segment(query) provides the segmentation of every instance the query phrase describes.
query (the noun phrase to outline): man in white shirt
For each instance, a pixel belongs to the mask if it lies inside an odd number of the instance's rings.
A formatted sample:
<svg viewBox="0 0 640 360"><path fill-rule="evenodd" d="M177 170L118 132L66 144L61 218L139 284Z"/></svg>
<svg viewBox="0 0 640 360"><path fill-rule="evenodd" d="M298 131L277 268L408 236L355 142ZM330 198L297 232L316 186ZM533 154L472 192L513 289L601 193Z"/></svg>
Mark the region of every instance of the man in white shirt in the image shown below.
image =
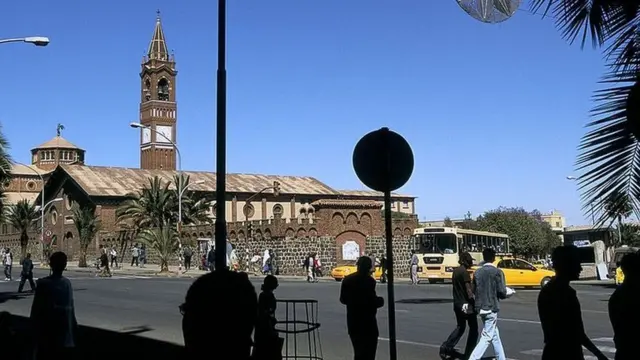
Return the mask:
<svg viewBox="0 0 640 360"><path fill-rule="evenodd" d="M62 252L55 252L50 259L51 275L38 280L32 305L30 317L35 330L37 350L37 359L68 359L75 347L75 338L77 330L77 321L75 315L72 286L70 280L61 275L67 266L67 256Z"/></svg>

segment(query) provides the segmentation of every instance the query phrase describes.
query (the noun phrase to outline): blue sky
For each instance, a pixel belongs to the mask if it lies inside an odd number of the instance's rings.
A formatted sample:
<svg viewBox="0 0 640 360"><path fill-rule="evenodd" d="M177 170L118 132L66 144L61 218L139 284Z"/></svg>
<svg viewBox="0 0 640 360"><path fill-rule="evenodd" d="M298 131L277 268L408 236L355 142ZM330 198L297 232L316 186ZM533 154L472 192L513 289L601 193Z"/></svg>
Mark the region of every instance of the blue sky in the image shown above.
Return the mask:
<svg viewBox="0 0 640 360"><path fill-rule="evenodd" d="M573 224L585 223L575 185L564 177L573 173L577 146L592 106L590 98L604 67L599 52L566 44L552 22L521 10L509 21L495 25L482 24L466 15L453 0L409 0L392 3L384 0L317 1L283 0L264 1L229 1L228 14L228 167L230 172L281 174L313 176L335 188L363 189L351 166L352 149L362 135L385 125L405 136L414 149L416 165L411 181L399 191L418 196L419 218L460 217L468 211L475 215L502 205L562 211ZM29 162L29 149L53 137L58 121L65 125L64 137L87 150L88 164L134 167L139 165L139 134L127 125L138 118L141 61L153 32L157 8L161 10L166 39L177 60L178 138L184 169L215 171L216 1L121 1L116 3L73 0L55 2L40 0L4 3L0 18L0 38L39 35L51 37L51 44L44 49L17 43L0 46L2 77L0 122L12 145L12 154L20 162Z"/></svg>

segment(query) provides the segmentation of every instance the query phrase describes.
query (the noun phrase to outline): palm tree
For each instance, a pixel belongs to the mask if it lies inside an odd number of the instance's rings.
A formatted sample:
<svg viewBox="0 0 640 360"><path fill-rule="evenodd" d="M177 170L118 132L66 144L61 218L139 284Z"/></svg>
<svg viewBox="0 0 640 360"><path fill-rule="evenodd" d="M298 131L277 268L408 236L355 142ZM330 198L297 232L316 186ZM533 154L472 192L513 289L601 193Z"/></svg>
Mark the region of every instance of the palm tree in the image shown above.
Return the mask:
<svg viewBox="0 0 640 360"><path fill-rule="evenodd" d="M81 267L87 267L87 249L88 247L95 237L100 229L101 223L95 213L95 209L91 206L75 206L73 209L73 220L78 233L80 246L80 256L78 266Z"/></svg>
<svg viewBox="0 0 640 360"><path fill-rule="evenodd" d="M175 212L178 213L178 201L179 193L182 192L182 223L186 225L195 224L205 224L212 223L212 219L209 215L210 206L213 199L207 196L201 196L188 189L183 191L190 183L190 176L181 174L180 175L174 175L173 182L175 189L172 193L176 200L175 205Z"/></svg>
<svg viewBox="0 0 640 360"><path fill-rule="evenodd" d="M157 228L162 228L176 223L177 217L177 206L174 191L169 189L170 183L163 183L159 177L149 178L149 184L138 193L129 195L129 199L116 209L117 222L131 222L134 228L138 229Z"/></svg>
<svg viewBox="0 0 640 360"><path fill-rule="evenodd" d="M168 272L169 268L168 267L169 261L178 249L178 234L171 226L164 226L162 227L158 227L151 229L142 229L138 235L137 239L151 248L154 249L158 256L160 261L160 272Z"/></svg>
<svg viewBox="0 0 640 360"><path fill-rule="evenodd" d="M16 230L20 232L21 259L25 258L27 252L27 248L29 240L29 231L35 229L36 221L40 216L40 211L36 208L35 204L30 203L27 199L22 199L8 209L8 212L6 216L7 220Z"/></svg>
<svg viewBox="0 0 640 360"><path fill-rule="evenodd" d="M9 180L11 175L12 163L11 157L9 154L9 145L8 141L4 136L1 131L1 125L0 128L0 184L3 184Z"/></svg>
<svg viewBox="0 0 640 360"><path fill-rule="evenodd" d="M609 226L615 221L617 220L617 231L618 235L615 239L618 243L622 241L622 221L627 218L632 214L633 210L632 204L627 194L619 192L614 192L609 195L604 203L604 208L605 212L604 217L610 219L611 219Z"/></svg>
<svg viewBox="0 0 640 360"><path fill-rule="evenodd" d="M590 35L593 46L607 46L604 51L607 62L608 71L602 80L609 88L597 92L595 98L598 104L593 110L594 119L586 126L591 129L583 136L579 149L580 154L577 160L578 169L585 172L579 179L580 188L583 192L583 201L586 207L592 204L597 212L601 214L601 222L611 219L615 220L616 213L607 212L605 208L611 194L624 193L630 200L631 206L637 210L640 197L640 105L640 30L640 2L632 0L533 0L532 9L535 13L542 8L546 12L551 11L564 37L573 43L579 37L583 46Z"/></svg>

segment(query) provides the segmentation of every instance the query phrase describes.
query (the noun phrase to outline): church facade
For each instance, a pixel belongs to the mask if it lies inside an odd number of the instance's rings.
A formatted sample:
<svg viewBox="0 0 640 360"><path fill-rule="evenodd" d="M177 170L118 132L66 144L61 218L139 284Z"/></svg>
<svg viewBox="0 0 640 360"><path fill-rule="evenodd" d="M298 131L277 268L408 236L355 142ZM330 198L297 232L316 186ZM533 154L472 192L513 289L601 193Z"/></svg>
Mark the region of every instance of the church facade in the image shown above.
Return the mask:
<svg viewBox="0 0 640 360"><path fill-rule="evenodd" d="M148 51L142 62L139 123L134 125L140 128L140 168L90 166L85 163L85 151L62 137L63 126L59 124L54 138L32 150L31 164L15 164L12 170L12 180L3 186L5 205L11 205L22 199L30 201L49 203L44 212L44 232L55 248L66 252L73 258L79 251L78 235L73 221L72 210L75 204L95 206L103 227L89 249L135 242L133 231L116 220L116 209L128 196L149 185L149 180L155 176L169 183L179 172L188 175L193 185L190 190L203 195L214 195L216 174L209 172L179 171L176 137L178 119L176 95L176 64L167 47L161 21L158 17ZM335 189L313 177L303 176L274 176L255 174L227 174L227 199L225 203L228 226L227 234L232 243L245 244L245 252L258 251L260 247L290 249L292 244L282 247L274 242L297 241L299 249L321 248L331 260L325 262L329 264L343 261L340 249L347 242L356 243L363 253L374 243L366 239L380 239L384 234L382 216L383 194L371 191ZM411 234L417 223L414 196L392 194L392 211L403 214L394 220L394 236L403 237ZM213 226L201 226L183 227L181 237L184 242L199 246L213 237ZM19 247L20 236L10 224L2 224L0 231L0 246ZM37 253L41 246L39 229L34 229L30 237L32 252ZM276 181L281 190L275 195L271 189ZM211 202L210 215L214 217L216 204Z"/></svg>

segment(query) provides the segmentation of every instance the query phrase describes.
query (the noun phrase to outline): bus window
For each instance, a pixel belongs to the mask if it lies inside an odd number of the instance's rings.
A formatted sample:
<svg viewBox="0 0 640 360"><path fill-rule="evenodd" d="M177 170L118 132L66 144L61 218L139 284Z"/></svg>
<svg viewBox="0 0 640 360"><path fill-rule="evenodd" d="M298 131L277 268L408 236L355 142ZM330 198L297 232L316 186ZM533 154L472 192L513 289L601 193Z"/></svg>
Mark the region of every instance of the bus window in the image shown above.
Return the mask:
<svg viewBox="0 0 640 360"><path fill-rule="evenodd" d="M457 242L457 236L452 233L441 233L437 234L418 234L419 242L419 248L418 253L432 253L449 254L453 254L457 253L458 249Z"/></svg>

